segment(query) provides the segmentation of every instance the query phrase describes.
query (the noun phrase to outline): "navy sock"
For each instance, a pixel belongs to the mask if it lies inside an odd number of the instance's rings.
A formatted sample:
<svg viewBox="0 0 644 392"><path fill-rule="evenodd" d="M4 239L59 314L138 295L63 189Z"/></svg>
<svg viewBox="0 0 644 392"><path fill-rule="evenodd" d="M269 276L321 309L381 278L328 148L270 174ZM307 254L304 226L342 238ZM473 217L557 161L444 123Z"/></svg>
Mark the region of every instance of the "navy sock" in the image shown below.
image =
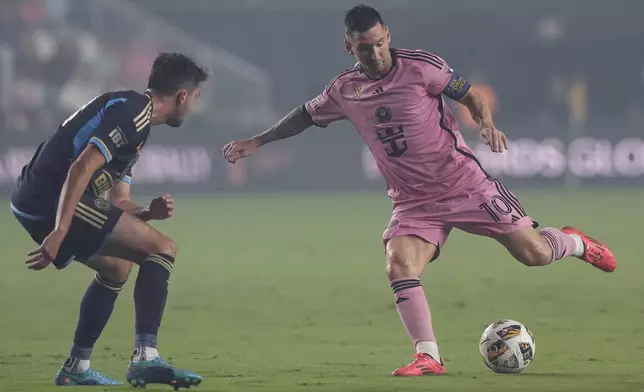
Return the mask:
<svg viewBox="0 0 644 392"><path fill-rule="evenodd" d="M163 315L165 307L168 291L168 282L173 268L174 258L168 255L159 253L150 255L143 261L140 266L134 291L136 322L135 329L136 333L135 340L135 347L157 347L157 336Z"/></svg>
<svg viewBox="0 0 644 392"><path fill-rule="evenodd" d="M110 282L103 278L97 273L94 279L84 294L81 304L79 318L74 338L74 343L70 353L70 357L81 359L89 359L91 355L92 349L110 318L113 311L115 302L124 284L123 282L119 284Z"/></svg>

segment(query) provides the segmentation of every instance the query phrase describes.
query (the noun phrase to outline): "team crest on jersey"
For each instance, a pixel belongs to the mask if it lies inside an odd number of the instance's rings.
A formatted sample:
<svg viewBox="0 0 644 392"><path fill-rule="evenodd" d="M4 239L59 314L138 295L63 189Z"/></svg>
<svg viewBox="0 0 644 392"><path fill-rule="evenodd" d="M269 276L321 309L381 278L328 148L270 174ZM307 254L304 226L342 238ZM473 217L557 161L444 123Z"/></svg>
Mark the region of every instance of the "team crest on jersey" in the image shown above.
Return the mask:
<svg viewBox="0 0 644 392"><path fill-rule="evenodd" d="M106 211L110 211L112 209L112 205L108 201L98 198L94 200L94 202L95 206L100 210Z"/></svg>
<svg viewBox="0 0 644 392"><path fill-rule="evenodd" d="M376 110L375 115L379 122L382 123L386 123L390 121L392 117L392 112L390 108L386 106L379 106Z"/></svg>
<svg viewBox="0 0 644 392"><path fill-rule="evenodd" d="M355 99L359 98L361 94L362 86L360 83L357 83L353 85L354 95L354 99Z"/></svg>

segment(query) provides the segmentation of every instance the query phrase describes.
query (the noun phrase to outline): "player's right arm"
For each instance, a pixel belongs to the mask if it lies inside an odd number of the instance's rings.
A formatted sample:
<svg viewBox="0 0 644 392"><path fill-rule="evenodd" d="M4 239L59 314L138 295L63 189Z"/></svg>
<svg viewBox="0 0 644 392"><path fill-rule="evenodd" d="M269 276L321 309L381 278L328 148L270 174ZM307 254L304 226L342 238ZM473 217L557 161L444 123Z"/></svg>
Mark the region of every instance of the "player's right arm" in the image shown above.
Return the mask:
<svg viewBox="0 0 644 392"><path fill-rule="evenodd" d="M68 230L72 220L76 206L81 198L86 189L93 174L101 168L105 163L105 158L99 149L94 144L90 144L84 149L76 160L71 165L68 171L67 177L61 190L56 218L55 231L60 231L66 234Z"/></svg>
<svg viewBox="0 0 644 392"><path fill-rule="evenodd" d="M59 230L66 233L72 220L76 206L88 185L93 174L105 164L109 162L115 157L121 154L128 144L128 140L134 138L137 131L135 123L135 116L140 113L139 117L143 118L146 109L138 108L132 110L134 105L121 102L106 109L103 120L90 139L86 147L70 167L67 178L60 194L55 230Z"/></svg>
<svg viewBox="0 0 644 392"><path fill-rule="evenodd" d="M254 136L244 140L230 142L223 147L222 152L224 156L230 163L234 163L240 159L248 156L255 152L258 148L265 144L294 136L314 125L310 115L306 111L303 105L294 109L287 115L263 133Z"/></svg>
<svg viewBox="0 0 644 392"><path fill-rule="evenodd" d="M44 268L56 258L60 247L70 227L76 206L88 185L93 174L105 164L105 158L98 148L94 145L88 145L71 165L61 191L56 217L55 229L43 240L41 246L29 253L27 263L30 269L39 270Z"/></svg>
<svg viewBox="0 0 644 392"><path fill-rule="evenodd" d="M294 136L315 125L319 127L325 127L335 121L341 120L346 118L337 101L334 97L338 95L338 87L335 79L320 95L293 110L270 128L264 132L247 139L239 141L233 141L225 145L222 151L224 156L229 162L233 163L242 158L249 156L264 144Z"/></svg>

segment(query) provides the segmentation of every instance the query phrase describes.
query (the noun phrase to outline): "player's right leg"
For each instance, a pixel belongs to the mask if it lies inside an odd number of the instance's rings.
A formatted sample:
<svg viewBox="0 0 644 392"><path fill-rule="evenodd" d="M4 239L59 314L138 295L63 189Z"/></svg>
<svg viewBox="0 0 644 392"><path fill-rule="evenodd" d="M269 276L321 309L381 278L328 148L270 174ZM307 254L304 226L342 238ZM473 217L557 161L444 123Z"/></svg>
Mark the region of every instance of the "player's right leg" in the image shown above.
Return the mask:
<svg viewBox="0 0 644 392"><path fill-rule="evenodd" d="M614 272L616 265L615 259L609 248L604 244L569 226L561 229L547 227L538 231L534 229L537 225L526 214L517 197L499 181L489 181L471 201L460 207L463 211L454 211L449 219L459 219L470 222L464 223L455 223L455 226L471 233L485 235L494 238L507 248L515 259L528 266L543 266L568 257L573 256L583 260L604 272Z"/></svg>
<svg viewBox="0 0 644 392"><path fill-rule="evenodd" d="M510 232L497 233L494 237L519 261L528 266L544 266L571 256L578 258L605 272L613 272L616 268L616 262L611 250L604 244L594 239L577 229L568 226L561 229L549 227L537 231L530 227L526 227Z"/></svg>
<svg viewBox="0 0 644 392"><path fill-rule="evenodd" d="M401 319L414 346L416 354L412 363L397 369L393 372L394 376L410 376L439 375L445 372L444 366L440 357L433 329L430 309L420 279L428 262L432 261L438 256L439 248L446 241L449 231L440 224L410 219L403 214L393 217L382 238L384 239L387 261L387 276L394 294L397 310Z"/></svg>
<svg viewBox="0 0 644 392"><path fill-rule="evenodd" d="M136 261L140 265L134 289L135 309L135 340L134 351L127 370L127 381L134 386L144 387L148 384L166 384L176 389L201 384L202 377L192 372L175 368L164 361L157 352L157 336L163 315L168 293L168 284L174 264L177 251L174 241L162 234L146 223L128 214L123 214L100 252L101 255Z"/></svg>
<svg viewBox="0 0 644 392"><path fill-rule="evenodd" d="M79 317L73 344L69 356L55 377L55 384L60 386L83 385L113 385L121 383L90 368L90 358L93 347L108 321L113 310L116 299L131 267L125 263L111 263L107 262L99 270L98 265L91 264L98 272L83 296ZM85 261L98 250L115 225L123 212L109 203L86 195L82 198L77 207L69 231L62 244L56 258L52 264L58 269L63 269L75 258ZM15 216L36 243L40 243L54 229L54 218L50 216L33 216L20 211L12 205Z"/></svg>

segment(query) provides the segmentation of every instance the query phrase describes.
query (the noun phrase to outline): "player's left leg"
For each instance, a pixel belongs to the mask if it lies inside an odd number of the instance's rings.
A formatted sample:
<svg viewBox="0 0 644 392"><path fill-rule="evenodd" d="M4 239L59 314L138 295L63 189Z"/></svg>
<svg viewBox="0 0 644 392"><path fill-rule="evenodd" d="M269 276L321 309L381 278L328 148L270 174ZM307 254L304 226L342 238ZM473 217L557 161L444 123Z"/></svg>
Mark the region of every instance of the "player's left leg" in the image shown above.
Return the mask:
<svg viewBox="0 0 644 392"><path fill-rule="evenodd" d="M449 233L449 228L444 227L441 222L427 220L423 220L423 211L420 207L418 212L408 211L401 214L395 214L383 235L383 239L387 258L387 276L394 294L396 308L409 337L414 346L416 353L412 362L395 370L392 375L408 377L412 376L439 375L445 372L434 333L431 314L428 302L420 280L427 264L438 257L439 249L445 242Z"/></svg>
<svg viewBox="0 0 644 392"><path fill-rule="evenodd" d="M168 292L168 283L176 256L176 245L171 239L163 235L146 223L123 211L106 200L85 195L79 203L70 229L61 246L58 257L53 263L59 269L65 268L70 256L99 270L100 280L90 286L88 297L83 302L79 324L83 350L75 350L76 356L86 356L111 315L119 285L129 273L132 261L140 264L135 290L136 330L135 342L136 348L129 365L126 377L129 383L135 386L144 386L151 383L169 384L175 388L197 385L203 380L200 376L192 372L174 368L159 356L156 347L157 334L162 318ZM80 380L84 385L109 383L99 376ZM106 259L122 264L118 273L112 270L105 263ZM63 385L77 385L81 382L65 383L66 378L62 377Z"/></svg>
<svg viewBox="0 0 644 392"><path fill-rule="evenodd" d="M144 222L129 214L123 214L100 251L102 255L122 258L135 261L140 265L134 289L135 311L135 348L128 366L126 377L128 382L134 387L144 387L149 384L165 384L177 389L199 385L202 381L202 377L193 372L175 367L164 360L157 351L157 338L165 308L171 274L174 268L177 251L175 242Z"/></svg>

